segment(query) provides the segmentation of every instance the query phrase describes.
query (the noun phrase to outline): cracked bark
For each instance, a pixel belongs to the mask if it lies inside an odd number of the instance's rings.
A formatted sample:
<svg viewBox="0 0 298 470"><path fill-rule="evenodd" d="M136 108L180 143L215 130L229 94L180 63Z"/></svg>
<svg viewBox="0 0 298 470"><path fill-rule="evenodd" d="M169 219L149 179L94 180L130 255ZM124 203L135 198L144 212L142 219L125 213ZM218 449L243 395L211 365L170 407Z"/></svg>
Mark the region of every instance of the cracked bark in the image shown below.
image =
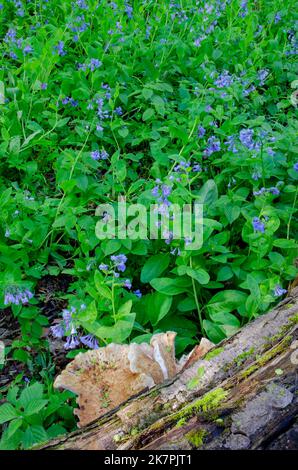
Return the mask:
<svg viewBox="0 0 298 470"><path fill-rule="evenodd" d="M86 427L50 442L38 448L48 449L117 450L151 449L158 450L219 449L262 449L297 448L297 416L298 402L297 391L298 335L297 331L298 319L298 288L294 288L287 298L269 313L260 317L243 328L236 334L218 345L205 356L172 380L129 399L129 400Z"/></svg>

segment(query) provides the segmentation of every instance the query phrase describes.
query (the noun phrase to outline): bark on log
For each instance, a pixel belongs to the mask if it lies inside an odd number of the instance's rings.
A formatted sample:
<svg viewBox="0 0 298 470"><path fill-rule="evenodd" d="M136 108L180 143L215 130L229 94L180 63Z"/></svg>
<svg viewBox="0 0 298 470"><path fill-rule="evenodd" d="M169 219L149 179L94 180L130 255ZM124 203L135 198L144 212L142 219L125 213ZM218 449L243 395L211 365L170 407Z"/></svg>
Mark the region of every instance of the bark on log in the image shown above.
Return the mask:
<svg viewBox="0 0 298 470"><path fill-rule="evenodd" d="M132 398L86 427L45 444L42 449L123 450L145 449L164 450L213 449L264 449L293 448L297 447L297 411L298 407L297 386L298 342L298 288L295 288L274 310L250 323L236 334L215 347L205 356L172 380Z"/></svg>

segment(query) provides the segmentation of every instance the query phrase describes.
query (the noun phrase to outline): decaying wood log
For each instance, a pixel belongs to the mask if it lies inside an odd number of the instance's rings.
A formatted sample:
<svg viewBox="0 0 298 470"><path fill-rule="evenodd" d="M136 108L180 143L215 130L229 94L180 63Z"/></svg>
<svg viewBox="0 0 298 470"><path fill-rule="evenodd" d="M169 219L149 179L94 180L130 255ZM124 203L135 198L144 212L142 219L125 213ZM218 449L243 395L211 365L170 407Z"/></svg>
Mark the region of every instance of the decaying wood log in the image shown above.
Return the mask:
<svg viewBox="0 0 298 470"><path fill-rule="evenodd" d="M295 448L297 444L297 419L298 399L297 395L298 333L298 288L295 288L274 310L250 323L233 336L219 344L191 366L173 379L130 399L91 424L75 432L47 443L42 449L93 449L101 450L148 449L161 450L216 449L262 449Z"/></svg>

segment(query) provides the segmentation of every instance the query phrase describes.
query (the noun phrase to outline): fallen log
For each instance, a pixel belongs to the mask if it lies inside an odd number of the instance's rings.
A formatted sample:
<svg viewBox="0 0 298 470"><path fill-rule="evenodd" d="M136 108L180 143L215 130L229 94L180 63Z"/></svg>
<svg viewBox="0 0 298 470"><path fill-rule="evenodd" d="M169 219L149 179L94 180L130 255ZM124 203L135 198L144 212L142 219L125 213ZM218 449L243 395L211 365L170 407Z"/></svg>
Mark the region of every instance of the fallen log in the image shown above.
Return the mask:
<svg viewBox="0 0 298 470"><path fill-rule="evenodd" d="M298 407L297 386L298 340L298 288L294 288L286 299L270 312L258 318L212 349L206 355L184 370L173 379L131 398L116 408L103 415L91 424L63 437L55 439L40 447L44 449L123 450L149 449L156 450L223 449L260 449L297 448L297 411Z"/></svg>

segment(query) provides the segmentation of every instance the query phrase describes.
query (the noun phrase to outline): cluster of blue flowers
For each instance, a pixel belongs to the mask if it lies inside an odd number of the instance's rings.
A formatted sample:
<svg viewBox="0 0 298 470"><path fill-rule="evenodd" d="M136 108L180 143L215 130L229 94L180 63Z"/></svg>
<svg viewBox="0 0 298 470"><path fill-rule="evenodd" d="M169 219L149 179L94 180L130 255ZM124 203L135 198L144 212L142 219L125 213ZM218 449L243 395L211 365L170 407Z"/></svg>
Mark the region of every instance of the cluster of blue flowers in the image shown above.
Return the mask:
<svg viewBox="0 0 298 470"><path fill-rule="evenodd" d="M56 324L51 326L50 330L53 337L60 339L66 337L66 340L64 346L65 349L75 349L81 344L90 348L91 349L99 349L99 344L96 338L91 334L85 335L81 335L78 330L76 326L76 316L78 313L76 307L72 307L69 309L63 309L62 316L63 320ZM86 309L86 305L82 304L80 307L81 311Z"/></svg>
<svg viewBox="0 0 298 470"><path fill-rule="evenodd" d="M91 151L90 155L93 160L104 160L108 159L109 155L105 150L100 151L98 150L93 150L95 151Z"/></svg>
<svg viewBox="0 0 298 470"><path fill-rule="evenodd" d="M33 299L33 294L29 289L25 289L23 290L18 287L14 286L10 286L5 290L4 301L4 305L12 305L10 304L18 305L27 304L32 297Z"/></svg>
<svg viewBox="0 0 298 470"><path fill-rule="evenodd" d="M104 272L105 274L109 274L109 273L113 275L113 277L118 278L120 277L120 273L122 273L126 271L126 265L127 259L126 255L122 254L118 254L120 255L112 255L110 258L112 265L111 267L105 263L101 263L98 267L100 271ZM130 279L124 279L122 283L122 286L130 290L132 287L132 283ZM142 297L142 292L138 289L132 292L138 297Z"/></svg>

